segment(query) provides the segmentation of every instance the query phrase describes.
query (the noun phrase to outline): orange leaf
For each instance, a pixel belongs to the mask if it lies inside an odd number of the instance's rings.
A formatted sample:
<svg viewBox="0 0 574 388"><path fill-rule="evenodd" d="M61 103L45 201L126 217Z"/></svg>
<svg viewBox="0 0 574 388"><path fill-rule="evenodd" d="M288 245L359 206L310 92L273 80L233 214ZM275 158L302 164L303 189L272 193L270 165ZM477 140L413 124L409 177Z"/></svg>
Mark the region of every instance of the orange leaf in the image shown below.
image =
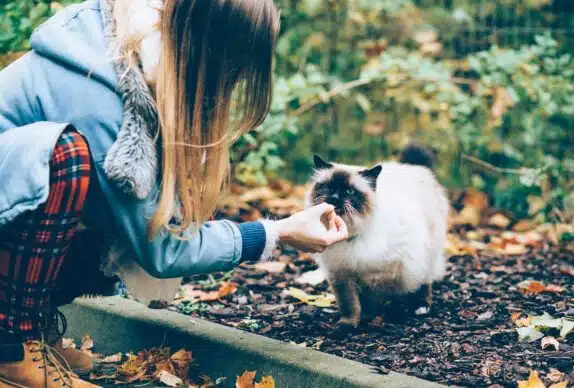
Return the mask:
<svg viewBox="0 0 574 388"><path fill-rule="evenodd" d="M538 372L531 370L530 375L527 381L519 381L518 384L518 388L546 388L542 381L540 380L538 376Z"/></svg>
<svg viewBox="0 0 574 388"><path fill-rule="evenodd" d="M517 319L520 317L521 313L520 312L516 312L511 315L511 321L514 323L516 323Z"/></svg>
<svg viewBox="0 0 574 388"><path fill-rule="evenodd" d="M255 371L245 371L242 376L237 376L236 383L236 388L255 388L253 381L255 377L256 373Z"/></svg>
<svg viewBox="0 0 574 388"><path fill-rule="evenodd" d="M226 282L222 283L218 291L217 290L218 296L217 300L218 299L234 293L237 289L237 284L232 282Z"/></svg>
<svg viewBox="0 0 574 388"><path fill-rule="evenodd" d="M546 287L541 283L537 281L528 281L524 284L519 284L519 288L525 293L529 293L536 294L540 293L546 290Z"/></svg>
<svg viewBox="0 0 574 388"><path fill-rule="evenodd" d="M255 388L275 388L275 383L273 377L269 376L264 376L266 377L263 377L260 383L256 383L255 386Z"/></svg>

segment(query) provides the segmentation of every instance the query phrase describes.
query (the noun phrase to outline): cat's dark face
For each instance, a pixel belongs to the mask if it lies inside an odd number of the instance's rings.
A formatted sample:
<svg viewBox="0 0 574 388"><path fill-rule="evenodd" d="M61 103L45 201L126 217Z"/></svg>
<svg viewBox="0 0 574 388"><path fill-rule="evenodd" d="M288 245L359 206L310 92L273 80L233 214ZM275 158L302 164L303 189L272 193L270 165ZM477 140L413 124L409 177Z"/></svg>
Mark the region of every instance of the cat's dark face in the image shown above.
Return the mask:
<svg viewBox="0 0 574 388"><path fill-rule="evenodd" d="M334 206L337 214L342 217L350 229L353 225L359 226L366 216L370 214L374 202L377 178L383 168L379 165L369 169L330 163L325 161L316 155L314 159L316 172L312 180L312 185L308 197L309 205L315 205L325 202Z"/></svg>

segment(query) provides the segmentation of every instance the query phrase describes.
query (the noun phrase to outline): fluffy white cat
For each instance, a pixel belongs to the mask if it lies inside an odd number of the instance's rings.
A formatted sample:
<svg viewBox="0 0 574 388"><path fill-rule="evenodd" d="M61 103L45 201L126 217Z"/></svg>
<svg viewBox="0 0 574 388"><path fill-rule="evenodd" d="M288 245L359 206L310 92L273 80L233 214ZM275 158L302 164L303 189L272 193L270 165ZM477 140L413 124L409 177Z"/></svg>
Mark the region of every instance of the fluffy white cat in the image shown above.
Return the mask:
<svg viewBox="0 0 574 388"><path fill-rule="evenodd" d="M449 205L445 192L432 171L432 157L421 147L410 145L403 152L399 162L386 162L369 169L362 167L326 162L315 155L315 172L306 199L306 208L326 201L335 206L337 214L343 218L349 229L350 239L330 247L316 257L334 291L341 314L340 325L357 327L365 319L378 315L384 303L392 296L410 294L414 295L414 303L421 303L416 311L424 312L430 308L433 282L442 279L445 273L444 245L446 240Z"/></svg>

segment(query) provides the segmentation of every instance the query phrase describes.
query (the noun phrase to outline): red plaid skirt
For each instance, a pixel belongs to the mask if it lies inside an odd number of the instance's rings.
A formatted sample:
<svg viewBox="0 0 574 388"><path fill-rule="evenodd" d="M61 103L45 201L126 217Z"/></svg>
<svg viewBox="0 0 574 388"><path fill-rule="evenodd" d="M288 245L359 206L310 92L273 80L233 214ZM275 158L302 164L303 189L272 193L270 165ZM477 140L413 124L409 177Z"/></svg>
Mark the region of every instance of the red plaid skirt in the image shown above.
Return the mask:
<svg viewBox="0 0 574 388"><path fill-rule="evenodd" d="M11 223L0 230L0 330L24 339L38 339L43 326L54 308L51 302L53 290L79 224L90 181L91 162L88 146L84 138L78 132L68 131L62 135L56 145L50 164L50 190L47 202L34 211L23 214Z"/></svg>

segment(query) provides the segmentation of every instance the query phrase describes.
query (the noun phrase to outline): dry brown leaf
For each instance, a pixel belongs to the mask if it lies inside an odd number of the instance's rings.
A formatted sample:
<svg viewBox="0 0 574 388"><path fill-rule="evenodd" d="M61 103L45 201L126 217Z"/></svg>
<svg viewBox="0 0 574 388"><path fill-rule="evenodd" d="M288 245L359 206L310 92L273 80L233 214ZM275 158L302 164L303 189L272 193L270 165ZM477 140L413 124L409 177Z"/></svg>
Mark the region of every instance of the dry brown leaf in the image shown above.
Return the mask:
<svg viewBox="0 0 574 388"><path fill-rule="evenodd" d="M524 317L517 319L514 323L519 327L526 327L530 325L531 321L531 317Z"/></svg>
<svg viewBox="0 0 574 388"><path fill-rule="evenodd" d="M550 368L549 371L550 372L546 375L549 380L554 383L561 382L564 376L564 373L554 368Z"/></svg>
<svg viewBox="0 0 574 388"><path fill-rule="evenodd" d="M157 379L162 383L170 387L176 387L184 383L184 381L180 378L164 370L161 370L157 375Z"/></svg>
<svg viewBox="0 0 574 388"><path fill-rule="evenodd" d="M275 383L273 377L269 376L264 376L266 377L263 377L260 383L256 383L255 386L255 388L275 388Z"/></svg>
<svg viewBox="0 0 574 388"><path fill-rule="evenodd" d="M520 316L521 314L521 312L516 312L512 313L511 317L511 321L514 323L516 323L516 322Z"/></svg>
<svg viewBox="0 0 574 388"><path fill-rule="evenodd" d="M239 198L240 201L244 203L254 202L271 199L275 197L276 195L273 190L266 186L255 188L242 194Z"/></svg>
<svg viewBox="0 0 574 388"><path fill-rule="evenodd" d="M566 290L562 287L557 285L551 284L549 285L547 285L545 290L546 292L559 293L563 292Z"/></svg>
<svg viewBox="0 0 574 388"><path fill-rule="evenodd" d="M233 282L223 282L220 287L218 291L218 299L234 293L236 292L237 288L237 284Z"/></svg>
<svg viewBox="0 0 574 388"><path fill-rule="evenodd" d="M117 363L121 362L122 358L122 353L116 353L116 354L108 356L104 358L99 362L103 363Z"/></svg>
<svg viewBox="0 0 574 388"><path fill-rule="evenodd" d="M541 347L543 350L548 348L551 347L555 349L553 350L559 350L560 345L559 344L557 340L552 336L546 336L541 339Z"/></svg>
<svg viewBox="0 0 574 388"><path fill-rule="evenodd" d="M564 288L560 286L551 284L547 286L537 281L531 280L526 280L520 283L516 286L524 293L527 294L536 294L544 292L559 293L563 292Z"/></svg>
<svg viewBox="0 0 574 388"><path fill-rule="evenodd" d="M541 283L537 281L530 280L526 280L518 284L517 286L523 293L530 294L537 294L545 291L546 287Z"/></svg>
<svg viewBox="0 0 574 388"><path fill-rule="evenodd" d="M254 264L254 268L259 271L273 273L282 273L287 265L287 264L283 262L272 261L268 261L266 262L261 262Z"/></svg>
<svg viewBox="0 0 574 388"><path fill-rule="evenodd" d="M535 223L533 221L529 220L520 220L513 226L512 230L518 232L526 232L531 230L535 227Z"/></svg>
<svg viewBox="0 0 574 388"><path fill-rule="evenodd" d="M76 348L76 345L73 339L67 338L62 338L62 345L63 349L70 348Z"/></svg>
<svg viewBox="0 0 574 388"><path fill-rule="evenodd" d="M542 381L540 380L538 376L538 372L531 370L530 373L528 380L524 381L518 381L518 388L546 388Z"/></svg>
<svg viewBox="0 0 574 388"><path fill-rule="evenodd" d="M192 303L201 302L214 301L222 298L233 293L237 290L237 284L230 282L223 282L218 290L214 291L203 291L198 289L192 288L195 286L189 285L183 285L183 296L177 301L188 301Z"/></svg>
<svg viewBox="0 0 574 388"><path fill-rule="evenodd" d="M502 117L508 110L510 108L514 105L514 101L511 96L507 89L502 87L499 87L494 90L494 101L493 105L491 109L491 115L493 119L498 119Z"/></svg>
<svg viewBox="0 0 574 388"><path fill-rule="evenodd" d="M94 343L92 338L91 336L86 334L82 337L80 350L85 351L90 350L94 347Z"/></svg>
<svg viewBox="0 0 574 388"><path fill-rule="evenodd" d="M241 376L237 376L236 383L236 388L255 388L254 382L253 381L255 377L256 373L255 371L245 371Z"/></svg>
<svg viewBox="0 0 574 388"><path fill-rule="evenodd" d="M493 225L498 227L502 229L505 229L510 225L511 221L509 218L504 215L500 213L497 213L490 217L490 218L488 222L489 225Z"/></svg>

